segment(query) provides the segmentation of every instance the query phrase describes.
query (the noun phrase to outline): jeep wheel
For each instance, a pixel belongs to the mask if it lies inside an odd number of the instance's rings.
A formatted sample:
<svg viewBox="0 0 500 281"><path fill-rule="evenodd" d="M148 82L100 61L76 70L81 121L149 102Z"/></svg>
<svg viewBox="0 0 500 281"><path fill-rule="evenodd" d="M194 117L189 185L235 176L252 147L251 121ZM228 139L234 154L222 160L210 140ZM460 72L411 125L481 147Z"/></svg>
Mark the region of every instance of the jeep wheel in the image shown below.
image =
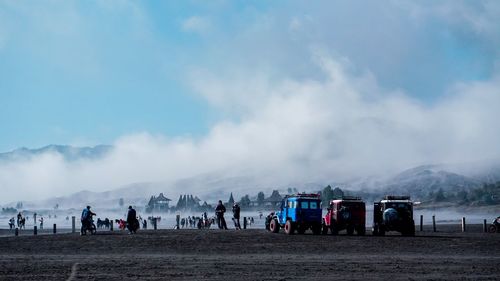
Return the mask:
<svg viewBox="0 0 500 281"><path fill-rule="evenodd" d="M385 230L383 226L379 226L379 235L381 236L385 236Z"/></svg>
<svg viewBox="0 0 500 281"><path fill-rule="evenodd" d="M354 233L354 227L352 226L348 226L347 229L347 234L349 235L353 235Z"/></svg>
<svg viewBox="0 0 500 281"><path fill-rule="evenodd" d="M270 231L274 233L278 233L279 232L279 228L280 228L278 220L275 218L271 220L270 225Z"/></svg>
<svg viewBox="0 0 500 281"><path fill-rule="evenodd" d="M497 231L497 227L495 225L491 224L490 226L489 224L488 231L490 233L496 233Z"/></svg>
<svg viewBox="0 0 500 281"><path fill-rule="evenodd" d="M292 220L287 220L285 225L284 228L286 234L290 235L294 234L294 227L292 222L290 221Z"/></svg>
<svg viewBox="0 0 500 281"><path fill-rule="evenodd" d="M317 235L321 234L322 228L320 224L316 224L318 225L313 225L312 228L313 235Z"/></svg>
<svg viewBox="0 0 500 281"><path fill-rule="evenodd" d="M335 222L333 220L330 227L331 233L333 235L338 235L338 229Z"/></svg>
<svg viewBox="0 0 500 281"><path fill-rule="evenodd" d="M322 227L322 234L325 235L328 233L328 226L327 226L323 224Z"/></svg>
<svg viewBox="0 0 500 281"><path fill-rule="evenodd" d="M357 235L362 236L364 236L366 232L366 230L365 226L359 226L356 231L357 233Z"/></svg>
<svg viewBox="0 0 500 281"><path fill-rule="evenodd" d="M307 229L301 226L300 225L297 229L297 233L300 234L304 234L306 230Z"/></svg>

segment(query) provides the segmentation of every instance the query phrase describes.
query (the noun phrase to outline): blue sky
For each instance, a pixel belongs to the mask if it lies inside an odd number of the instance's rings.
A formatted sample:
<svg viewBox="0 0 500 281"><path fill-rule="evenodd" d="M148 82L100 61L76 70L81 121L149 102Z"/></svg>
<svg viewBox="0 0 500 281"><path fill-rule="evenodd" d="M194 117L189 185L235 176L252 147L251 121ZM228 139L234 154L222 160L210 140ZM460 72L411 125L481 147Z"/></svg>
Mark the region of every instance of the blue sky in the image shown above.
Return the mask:
<svg viewBox="0 0 500 281"><path fill-rule="evenodd" d="M241 196L256 186L269 188L309 183L348 182L366 177L394 175L406 169L425 164L455 164L470 168L500 158L500 123L497 118L500 101L500 1L492 1L332 1L29 1L0 0L0 152L22 147L36 148L50 144L90 145L112 144L115 149L101 158L69 161L52 152L0 163L0 188L4 193L3 200L33 199L68 194L82 190L103 191L138 182L157 182L173 197L188 190L177 190L173 184L180 179L245 177ZM190 186L190 192L201 195L213 192L201 182L200 186Z"/></svg>
<svg viewBox="0 0 500 281"><path fill-rule="evenodd" d="M243 118L234 105L221 105L202 93L193 81L193 73L205 73L230 79L235 72L242 76L260 73L266 80L295 79L299 81L322 80L324 75L311 58L311 49L319 48L348 61L352 72L370 72L379 86L390 91L400 91L430 107L447 95L449 88L458 83L490 80L498 70L499 21L487 21L499 17L495 1L441 1L418 2L390 1L383 5L375 1L206 1L38 1L34 2L0 1L0 152L22 147L38 147L50 144L90 145L113 142L121 136L143 132L170 137L186 136L196 139L206 135L220 122Z"/></svg>

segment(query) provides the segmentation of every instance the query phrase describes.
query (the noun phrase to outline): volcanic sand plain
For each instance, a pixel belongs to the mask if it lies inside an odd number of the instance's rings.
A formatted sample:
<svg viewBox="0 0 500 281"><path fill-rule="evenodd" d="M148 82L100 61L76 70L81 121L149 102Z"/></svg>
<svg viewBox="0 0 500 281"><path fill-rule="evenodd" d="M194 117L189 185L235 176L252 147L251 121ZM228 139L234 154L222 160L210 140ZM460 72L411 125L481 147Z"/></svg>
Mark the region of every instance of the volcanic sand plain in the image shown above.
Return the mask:
<svg viewBox="0 0 500 281"><path fill-rule="evenodd" d="M368 280L379 279L402 280L500 280L500 234L481 233L482 226L469 226L469 232L462 233L458 225L439 226L439 232L432 232L428 228L417 232L415 237L402 237L396 233L382 237L373 237L369 231L366 236L328 235L297 235L273 234L263 230L198 230L192 229L170 230L143 230L134 235L130 235L123 231L102 231L93 236L81 236L75 233L31 235L26 234L16 237L6 230L0 231L5 236L0 238L0 280Z"/></svg>

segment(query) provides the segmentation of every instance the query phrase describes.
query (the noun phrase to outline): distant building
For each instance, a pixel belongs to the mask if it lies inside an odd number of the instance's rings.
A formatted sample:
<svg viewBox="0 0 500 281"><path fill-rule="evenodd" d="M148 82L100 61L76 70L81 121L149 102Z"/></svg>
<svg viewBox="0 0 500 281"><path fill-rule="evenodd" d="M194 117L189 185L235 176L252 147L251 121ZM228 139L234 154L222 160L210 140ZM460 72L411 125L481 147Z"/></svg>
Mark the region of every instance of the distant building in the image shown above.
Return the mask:
<svg viewBox="0 0 500 281"><path fill-rule="evenodd" d="M173 200L167 198L162 194L164 193L160 193L157 197L153 196L152 195L146 207L146 211L149 212L157 211L160 212L165 212L169 210L169 202Z"/></svg>
<svg viewBox="0 0 500 281"><path fill-rule="evenodd" d="M335 187L337 188L333 189L332 194L333 195L332 198L335 199L342 199L344 195L344 193L339 187Z"/></svg>
<svg viewBox="0 0 500 281"><path fill-rule="evenodd" d="M277 190L273 190L273 191L270 197L269 197L264 200L264 204L268 206L275 207L280 205L283 198L279 193Z"/></svg>

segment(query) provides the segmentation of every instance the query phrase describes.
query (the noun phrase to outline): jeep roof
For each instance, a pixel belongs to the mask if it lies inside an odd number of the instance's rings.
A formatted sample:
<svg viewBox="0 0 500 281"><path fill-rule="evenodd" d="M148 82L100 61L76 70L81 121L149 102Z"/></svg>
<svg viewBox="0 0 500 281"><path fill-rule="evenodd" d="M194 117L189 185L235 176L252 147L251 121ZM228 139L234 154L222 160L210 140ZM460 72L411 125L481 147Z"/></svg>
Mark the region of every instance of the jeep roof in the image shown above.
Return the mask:
<svg viewBox="0 0 500 281"><path fill-rule="evenodd" d="M330 203L347 202L363 202L363 201L361 197L351 196L345 196L340 199L334 199L330 201Z"/></svg>
<svg viewBox="0 0 500 281"><path fill-rule="evenodd" d="M382 203L392 203L390 202L399 203L410 203L410 204L414 203L410 200L410 196L402 196L386 195L388 196L384 196L384 198L379 202Z"/></svg>

